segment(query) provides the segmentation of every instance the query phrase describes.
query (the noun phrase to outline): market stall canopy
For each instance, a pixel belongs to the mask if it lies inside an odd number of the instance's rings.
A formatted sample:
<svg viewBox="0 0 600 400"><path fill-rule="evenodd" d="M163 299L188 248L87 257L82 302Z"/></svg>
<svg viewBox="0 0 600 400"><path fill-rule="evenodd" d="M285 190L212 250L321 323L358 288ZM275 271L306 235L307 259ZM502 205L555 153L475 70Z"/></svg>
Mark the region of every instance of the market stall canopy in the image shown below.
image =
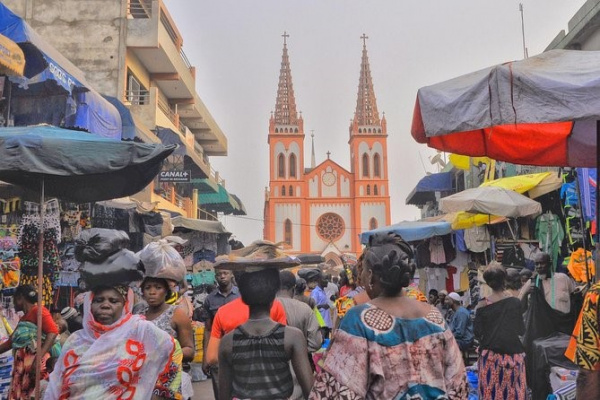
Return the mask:
<svg viewBox="0 0 600 400"><path fill-rule="evenodd" d="M543 173L520 175L493 180L482 183L480 187L494 186L511 190L522 194L527 193L528 197L533 199L550 192L559 189L562 185L562 179L558 177L557 172L543 172Z"/></svg>
<svg viewBox="0 0 600 400"><path fill-rule="evenodd" d="M222 212L226 214L242 215L246 214L245 208L239 199L228 193L228 191L220 184L218 184L218 191L215 193L199 193L199 204L201 207L214 212Z"/></svg>
<svg viewBox="0 0 600 400"><path fill-rule="evenodd" d="M437 236L448 234L452 232L451 224L447 222L436 222L414 221L403 221L396 224L379 228L361 233L360 238L361 243L365 245L369 243L369 238L374 235L380 233L388 233L392 232L397 234L407 241L414 241L421 240Z"/></svg>
<svg viewBox="0 0 600 400"><path fill-rule="evenodd" d="M497 160L526 165L587 167L595 167L597 163L597 133L600 114L600 51L552 50L527 59L498 65L419 89L414 110L411 133L415 140L436 149L469 156L487 156Z"/></svg>
<svg viewBox="0 0 600 400"><path fill-rule="evenodd" d="M106 200L130 195L139 192L151 182L161 169L163 160L174 151L174 146L165 146L161 144L146 144L129 141L118 141L100 138L84 132L70 130L44 125L37 126L4 128L0 129L0 180L35 190L39 189L44 180L46 194L75 202L86 202Z"/></svg>
<svg viewBox="0 0 600 400"><path fill-rule="evenodd" d="M419 205L423 205L430 201L436 201L435 192L448 192L453 190L453 172L441 172L427 175L420 180L408 196L406 200L406 204Z"/></svg>
<svg viewBox="0 0 600 400"><path fill-rule="evenodd" d="M118 110L93 89L91 85L87 82L83 73L32 29L25 21L10 10L4 4L0 3L0 33L18 44L24 53L25 61L24 78L11 78L12 82L16 82L23 88L22 95L36 94L35 85L46 87L45 82L52 82L64 93L72 96L76 103L76 110L74 114L65 118L65 127L84 129L97 135L120 140L122 123Z"/></svg>
<svg viewBox="0 0 600 400"><path fill-rule="evenodd" d="M494 224L507 221L507 217L496 216L492 216L484 214L464 212L453 212L451 213L444 214L437 216L425 218L420 221L434 222L439 221L445 221L451 224L452 229L455 230L467 229L478 226L490 224Z"/></svg>
<svg viewBox="0 0 600 400"><path fill-rule="evenodd" d="M195 231L211 233L222 234L231 234L223 225L220 221L213 221L194 219L179 216L171 218L171 221L175 229L182 228Z"/></svg>
<svg viewBox="0 0 600 400"><path fill-rule="evenodd" d="M498 216L511 217L522 217L540 214L542 210L540 203L514 191L492 186L467 189L463 191L440 199L439 204L439 209L446 213L463 211L473 213L479 213Z"/></svg>
<svg viewBox="0 0 600 400"><path fill-rule="evenodd" d="M20 47L15 42L3 35L0 35L0 74L6 75L23 76L25 65L25 59L24 54Z"/></svg>

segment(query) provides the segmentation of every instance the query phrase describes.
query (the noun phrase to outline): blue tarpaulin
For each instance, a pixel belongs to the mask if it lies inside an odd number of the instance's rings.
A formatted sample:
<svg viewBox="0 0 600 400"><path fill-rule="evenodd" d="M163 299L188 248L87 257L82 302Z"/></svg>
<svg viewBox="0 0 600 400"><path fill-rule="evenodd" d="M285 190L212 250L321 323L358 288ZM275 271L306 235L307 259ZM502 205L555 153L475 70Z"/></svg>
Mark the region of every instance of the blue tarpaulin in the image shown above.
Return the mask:
<svg viewBox="0 0 600 400"><path fill-rule="evenodd" d="M76 105L75 113L68 116L65 121L65 127L69 127L83 129L102 137L119 140L121 139L121 119L118 111L88 84L83 73L32 29L27 23L0 2L0 33L17 43L23 50L26 62L25 77L21 78L11 78L12 82L18 83L26 92L28 88L38 84L43 84L48 81L52 81L68 95L72 95Z"/></svg>
<svg viewBox="0 0 600 400"><path fill-rule="evenodd" d="M400 235L405 241L414 241L421 240L437 236L448 234L452 232L451 224L447 222L406 221L404 221L393 225L387 226L364 232L360 234L360 240L362 244L368 244L369 238L373 235L380 233L387 233L392 232Z"/></svg>
<svg viewBox="0 0 600 400"><path fill-rule="evenodd" d="M435 201L435 192L445 192L453 190L453 172L443 172L429 175L422 178L406 199L406 204L418 205L422 205L430 201Z"/></svg>

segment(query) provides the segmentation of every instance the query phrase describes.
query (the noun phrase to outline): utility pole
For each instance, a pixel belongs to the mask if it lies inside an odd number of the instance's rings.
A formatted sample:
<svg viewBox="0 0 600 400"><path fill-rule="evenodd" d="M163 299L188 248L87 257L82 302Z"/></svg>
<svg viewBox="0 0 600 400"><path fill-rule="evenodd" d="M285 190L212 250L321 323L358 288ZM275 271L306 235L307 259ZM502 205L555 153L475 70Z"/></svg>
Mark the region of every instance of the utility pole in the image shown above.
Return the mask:
<svg viewBox="0 0 600 400"><path fill-rule="evenodd" d="M524 17L523 4L519 2L519 10L521 15L522 29L522 42L524 55L524 59L528 59L528 51L526 46L525 37L524 21Z"/></svg>

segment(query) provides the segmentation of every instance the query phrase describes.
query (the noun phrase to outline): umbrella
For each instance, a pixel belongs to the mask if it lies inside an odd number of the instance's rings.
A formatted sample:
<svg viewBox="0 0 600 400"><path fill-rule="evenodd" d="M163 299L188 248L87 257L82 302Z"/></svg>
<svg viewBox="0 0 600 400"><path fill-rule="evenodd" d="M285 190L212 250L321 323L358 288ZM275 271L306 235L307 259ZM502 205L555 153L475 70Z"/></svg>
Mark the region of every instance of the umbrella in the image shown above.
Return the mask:
<svg viewBox="0 0 600 400"><path fill-rule="evenodd" d="M480 213L484 214L508 217L522 217L540 214L542 211L540 203L516 192L499 187L493 186L481 187L466 190L440 199L439 206L440 210L447 213L464 211L472 213Z"/></svg>
<svg viewBox="0 0 600 400"><path fill-rule="evenodd" d="M43 227L45 197L46 193L75 202L86 202L126 196L138 192L150 183L158 173L164 159L174 151L175 146L164 146L160 144L147 144L104 139L82 132L73 131L45 125L7 128L0 129L0 180L32 189L41 191L41 199L40 226ZM38 278L38 304L43 305L42 291L44 230L40 228ZM39 306L37 317L37 349L41 348L42 308ZM38 358L36 368L36 382L40 381L40 358ZM39 383L36 388L36 398L39 398Z"/></svg>
<svg viewBox="0 0 600 400"><path fill-rule="evenodd" d="M364 232L360 234L360 240L362 244L368 244L370 237L376 234L393 232L401 236L405 241L414 241L426 239L435 236L445 235L452 232L451 223L444 221L438 221L434 222L424 221L403 221L393 225L381 227L376 229Z"/></svg>
<svg viewBox="0 0 600 400"><path fill-rule="evenodd" d="M433 222L438 221L445 221L450 223L453 230L469 229L470 228L487 224L494 224L507 221L507 217L485 215L485 214L462 212L452 212L445 214L421 219L421 221Z"/></svg>
<svg viewBox="0 0 600 400"><path fill-rule="evenodd" d="M439 150L471 156L487 156L494 159L518 164L548 166L595 167L597 162L596 154L598 125L600 112L600 51L552 50L527 59L497 65L430 86L419 89L414 110L411 132L416 141Z"/></svg>

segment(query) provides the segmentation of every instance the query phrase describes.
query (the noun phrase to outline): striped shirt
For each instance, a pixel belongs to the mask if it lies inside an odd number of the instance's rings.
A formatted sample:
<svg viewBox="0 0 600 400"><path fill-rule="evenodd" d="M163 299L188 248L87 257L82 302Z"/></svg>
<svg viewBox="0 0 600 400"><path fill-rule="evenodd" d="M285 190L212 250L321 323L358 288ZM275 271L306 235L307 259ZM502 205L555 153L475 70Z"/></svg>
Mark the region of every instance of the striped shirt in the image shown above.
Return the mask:
<svg viewBox="0 0 600 400"><path fill-rule="evenodd" d="M233 397L243 399L267 399L271 400L289 398L293 391L293 382L289 365L289 358L284 347L284 340L285 326L278 323L272 330L261 336L255 336L250 334L241 326L234 330L232 356L233 378Z"/></svg>

